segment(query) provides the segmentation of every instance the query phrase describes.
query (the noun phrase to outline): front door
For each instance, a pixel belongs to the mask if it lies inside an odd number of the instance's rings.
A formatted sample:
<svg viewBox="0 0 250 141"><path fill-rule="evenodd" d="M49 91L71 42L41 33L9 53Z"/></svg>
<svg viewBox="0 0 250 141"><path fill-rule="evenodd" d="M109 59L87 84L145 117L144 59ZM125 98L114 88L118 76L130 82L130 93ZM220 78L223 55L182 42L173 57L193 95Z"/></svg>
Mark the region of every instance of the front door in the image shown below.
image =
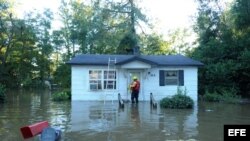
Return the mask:
<svg viewBox="0 0 250 141"><path fill-rule="evenodd" d="M133 77L137 77L140 82L140 90L139 97L139 101L143 100L143 96L142 89L143 85L142 87L142 76L140 75L142 75L141 71L131 70L132 71L128 71L128 77L126 78L128 78L127 82L128 86L133 82ZM130 89L128 89L128 93L129 97L128 97L130 100L131 94Z"/></svg>

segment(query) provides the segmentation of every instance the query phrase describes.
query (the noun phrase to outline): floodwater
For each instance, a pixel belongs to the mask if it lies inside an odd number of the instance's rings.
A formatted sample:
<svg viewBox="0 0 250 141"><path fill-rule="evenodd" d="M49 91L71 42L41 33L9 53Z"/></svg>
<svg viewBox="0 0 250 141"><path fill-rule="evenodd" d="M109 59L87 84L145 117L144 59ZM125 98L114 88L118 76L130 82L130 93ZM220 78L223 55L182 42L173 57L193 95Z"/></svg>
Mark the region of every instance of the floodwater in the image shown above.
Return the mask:
<svg viewBox="0 0 250 141"><path fill-rule="evenodd" d="M0 141L20 141L24 140L21 135L20 128L27 125L46 120L54 127L62 129L62 141L172 141L176 140L195 141L223 141L223 126L226 124L250 124L250 104L230 104L208 103L201 102L197 103L194 109L190 110L162 109L158 107L157 109L152 109L149 102L141 102L137 105L133 105L130 103L125 103L124 109L120 109L117 102L106 102L105 104L102 102L85 102L81 101L67 102L55 102L51 101L51 93L48 91L13 91L8 93L8 102L0 105ZM39 136L33 137L27 141L39 141Z"/></svg>

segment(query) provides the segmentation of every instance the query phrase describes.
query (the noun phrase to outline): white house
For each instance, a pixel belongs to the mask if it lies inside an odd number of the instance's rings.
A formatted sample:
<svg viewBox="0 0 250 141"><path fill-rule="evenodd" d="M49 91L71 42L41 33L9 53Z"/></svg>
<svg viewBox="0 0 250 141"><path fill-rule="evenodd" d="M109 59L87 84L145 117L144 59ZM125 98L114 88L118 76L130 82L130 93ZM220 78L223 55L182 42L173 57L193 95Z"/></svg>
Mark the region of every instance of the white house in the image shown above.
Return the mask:
<svg viewBox="0 0 250 141"><path fill-rule="evenodd" d="M128 86L132 81L132 76L137 76L141 84L139 97L139 101L150 101L150 93L152 93L155 99L159 100L164 97L174 95L177 91L177 87L187 90L187 94L195 101L197 101L198 81L198 74L197 76L198 67L203 65L203 63L181 55L103 55L85 54L83 55L79 55L70 60L67 64L71 65L71 84L72 100L83 100L87 101L98 100L117 100L119 93L123 99L130 99L130 93Z"/></svg>

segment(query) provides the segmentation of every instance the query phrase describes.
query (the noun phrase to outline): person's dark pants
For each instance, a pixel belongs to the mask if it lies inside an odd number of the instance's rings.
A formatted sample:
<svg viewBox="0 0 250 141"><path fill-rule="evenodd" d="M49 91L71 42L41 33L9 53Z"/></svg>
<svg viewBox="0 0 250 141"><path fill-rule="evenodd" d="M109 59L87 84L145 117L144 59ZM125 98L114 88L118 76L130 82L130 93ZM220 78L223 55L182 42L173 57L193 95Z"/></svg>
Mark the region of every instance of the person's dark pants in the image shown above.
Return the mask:
<svg viewBox="0 0 250 141"><path fill-rule="evenodd" d="M135 90L133 90L131 96L131 100L133 104L135 102L138 103L139 91Z"/></svg>

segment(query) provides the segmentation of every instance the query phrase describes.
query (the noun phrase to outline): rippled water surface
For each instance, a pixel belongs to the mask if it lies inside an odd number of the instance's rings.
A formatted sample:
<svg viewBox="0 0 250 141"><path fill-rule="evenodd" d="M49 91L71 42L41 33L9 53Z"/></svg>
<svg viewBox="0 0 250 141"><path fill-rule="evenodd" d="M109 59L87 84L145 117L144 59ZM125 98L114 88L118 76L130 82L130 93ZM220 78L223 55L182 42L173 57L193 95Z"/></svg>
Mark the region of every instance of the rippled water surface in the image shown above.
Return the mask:
<svg viewBox="0 0 250 141"><path fill-rule="evenodd" d="M13 91L8 93L8 100L5 104L0 104L0 141L16 141L23 140L22 136L20 132L20 127L42 121L47 120L51 126L62 129L62 141L171 141L175 140L200 141L209 141L213 140L218 141L223 141L223 126L226 124L250 124L250 105L246 104L242 105L230 104L206 103L202 102L196 103L195 109L189 110L163 109L158 108L154 109L150 108L149 102L141 102L137 105L133 105L130 103L125 103L125 109L120 109L117 102L106 102L105 104L102 102L85 102L81 101L67 102L53 102L50 98L51 95L49 91ZM27 140L35 141L39 141L39 136Z"/></svg>

